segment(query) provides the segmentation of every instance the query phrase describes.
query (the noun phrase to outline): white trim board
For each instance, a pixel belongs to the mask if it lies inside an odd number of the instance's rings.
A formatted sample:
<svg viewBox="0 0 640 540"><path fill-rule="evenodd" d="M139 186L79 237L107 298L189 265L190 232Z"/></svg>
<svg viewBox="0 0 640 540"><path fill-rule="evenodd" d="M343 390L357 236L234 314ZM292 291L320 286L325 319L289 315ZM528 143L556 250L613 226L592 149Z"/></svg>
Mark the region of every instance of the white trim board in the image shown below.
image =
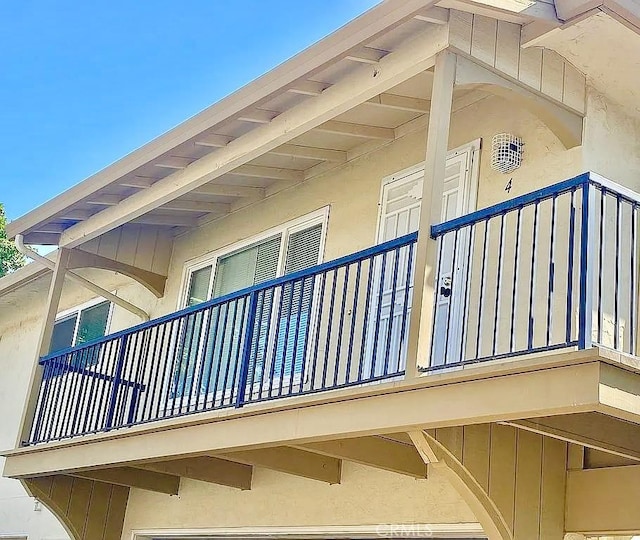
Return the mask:
<svg viewBox="0 0 640 540"><path fill-rule="evenodd" d="M431 538L484 539L486 536L480 524L475 523L432 524L422 523L394 524L386 523L374 525L319 526L257 527L180 529L160 529L132 530L131 540L146 540L165 539L169 540L250 539L273 539L277 538L304 539L384 539Z"/></svg>

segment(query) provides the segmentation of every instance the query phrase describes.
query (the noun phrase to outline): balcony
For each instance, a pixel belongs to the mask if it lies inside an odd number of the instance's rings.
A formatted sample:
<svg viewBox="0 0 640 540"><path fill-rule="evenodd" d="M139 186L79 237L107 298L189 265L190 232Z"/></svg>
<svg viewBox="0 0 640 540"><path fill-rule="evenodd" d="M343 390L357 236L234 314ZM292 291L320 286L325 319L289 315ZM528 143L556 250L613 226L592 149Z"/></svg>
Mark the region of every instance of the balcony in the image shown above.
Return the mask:
<svg viewBox="0 0 640 540"><path fill-rule="evenodd" d="M86 344L41 358L42 380L28 444L37 444L179 416L402 378L405 374L417 237L414 233L345 257L189 308ZM634 355L637 343L638 240L636 234L640 196L597 176L587 174L432 227L432 236L438 244L431 347L424 373L461 368L477 363L560 349L586 349L596 344Z"/></svg>

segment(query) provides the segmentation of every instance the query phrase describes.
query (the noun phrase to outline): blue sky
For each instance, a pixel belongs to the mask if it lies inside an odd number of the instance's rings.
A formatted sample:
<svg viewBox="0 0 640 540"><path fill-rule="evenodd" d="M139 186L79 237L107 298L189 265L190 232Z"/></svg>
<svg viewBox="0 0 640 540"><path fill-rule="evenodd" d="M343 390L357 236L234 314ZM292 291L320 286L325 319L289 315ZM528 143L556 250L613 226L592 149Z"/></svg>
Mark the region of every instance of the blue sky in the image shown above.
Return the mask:
<svg viewBox="0 0 640 540"><path fill-rule="evenodd" d="M0 198L10 219L14 219L75 184L270 69L377 3L373 0L190 0L180 2L165 0L24 0L0 4Z"/></svg>

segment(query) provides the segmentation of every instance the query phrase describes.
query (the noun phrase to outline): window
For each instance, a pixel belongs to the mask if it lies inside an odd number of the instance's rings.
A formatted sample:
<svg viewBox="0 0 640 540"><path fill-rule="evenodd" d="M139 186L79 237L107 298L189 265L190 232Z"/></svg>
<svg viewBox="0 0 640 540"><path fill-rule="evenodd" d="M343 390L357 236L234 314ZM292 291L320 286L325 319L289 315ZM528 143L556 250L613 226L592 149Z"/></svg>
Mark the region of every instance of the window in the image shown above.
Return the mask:
<svg viewBox="0 0 640 540"><path fill-rule="evenodd" d="M111 303L107 301L99 301L98 303L94 302L73 309L60 315L58 319L54 324L50 348L50 353L54 353L58 351L85 343L104 336L106 332L111 311Z"/></svg>
<svg viewBox="0 0 640 540"><path fill-rule="evenodd" d="M183 305L192 306L212 298L218 298L281 276L303 270L320 263L328 213L324 210L270 231L194 265L187 270ZM309 280L302 291L298 282L295 295L289 294L289 289L283 289L282 309L275 309L278 299L270 295L261 310L257 347L257 362L272 362L272 373L301 373L312 306L312 284ZM195 317L183 329L181 361L177 363L173 384L173 397L181 397L195 384L201 385L196 393L225 392L233 382L231 377L219 376L220 369L226 374L237 344L238 329L229 323L221 333L225 335L216 341L209 336L209 342L193 346L194 341L203 340L204 329L211 321ZM269 345L269 327L278 329L276 342ZM281 330L287 326L297 329L297 335ZM214 310L228 310L236 307L221 307ZM290 307L290 298L294 298Z"/></svg>
<svg viewBox="0 0 640 540"><path fill-rule="evenodd" d="M235 246L224 253L220 253L193 265L187 269L186 292L182 307L192 306L212 298L217 298L280 276L305 269L320 262L327 211L323 210L275 229L249 241L242 246Z"/></svg>

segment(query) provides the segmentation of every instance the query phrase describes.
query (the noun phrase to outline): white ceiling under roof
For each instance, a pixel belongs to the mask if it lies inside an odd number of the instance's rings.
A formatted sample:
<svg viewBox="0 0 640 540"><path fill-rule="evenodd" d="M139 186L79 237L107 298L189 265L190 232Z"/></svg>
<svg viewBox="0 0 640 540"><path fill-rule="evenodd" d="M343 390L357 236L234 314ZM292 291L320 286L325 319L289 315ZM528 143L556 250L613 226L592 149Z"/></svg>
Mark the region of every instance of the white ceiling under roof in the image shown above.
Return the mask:
<svg viewBox="0 0 640 540"><path fill-rule="evenodd" d="M411 39L434 31L447 20L448 11L423 0L387 0L286 63L128 156L9 225L9 235L24 234L26 244L57 244L63 231L147 188L255 129L270 122L280 114L321 93L355 71L376 63ZM431 91L431 75L425 72L370 100L203 186L148 212L133 221L146 225L181 230L185 227L194 227L252 203L267 195L322 173L348 160L363 145L386 144L397 136L399 130L427 113ZM511 0L510 20L515 18L524 23L534 20L528 13L534 8L545 11L546 2L526 2ZM481 7L477 2L467 2L469 11L495 9L500 18L509 9ZM364 27L369 37L358 38Z"/></svg>

